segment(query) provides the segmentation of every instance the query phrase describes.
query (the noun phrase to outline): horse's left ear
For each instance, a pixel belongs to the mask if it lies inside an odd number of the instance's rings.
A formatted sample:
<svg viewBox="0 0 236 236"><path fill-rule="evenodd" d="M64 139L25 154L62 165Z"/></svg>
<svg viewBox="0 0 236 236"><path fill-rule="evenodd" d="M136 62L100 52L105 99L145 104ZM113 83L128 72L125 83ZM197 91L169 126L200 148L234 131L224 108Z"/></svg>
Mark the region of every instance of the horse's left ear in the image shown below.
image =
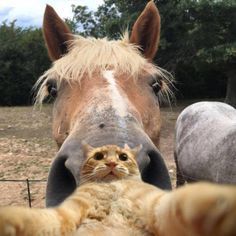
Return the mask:
<svg viewBox="0 0 236 236"><path fill-rule="evenodd" d="M146 6L145 8L136 21L133 26L132 31L130 38L130 43L136 44L136 45L140 46L143 54L148 60L152 60L154 57L156 53L159 41L160 35L160 16L158 10L153 1L150 1Z"/></svg>
<svg viewBox="0 0 236 236"><path fill-rule="evenodd" d="M43 24L43 30L45 42L46 42L49 56L52 61L59 59L62 55L66 54L68 50L68 45L69 41L73 39L72 33L68 27L51 6L47 5L45 10Z"/></svg>

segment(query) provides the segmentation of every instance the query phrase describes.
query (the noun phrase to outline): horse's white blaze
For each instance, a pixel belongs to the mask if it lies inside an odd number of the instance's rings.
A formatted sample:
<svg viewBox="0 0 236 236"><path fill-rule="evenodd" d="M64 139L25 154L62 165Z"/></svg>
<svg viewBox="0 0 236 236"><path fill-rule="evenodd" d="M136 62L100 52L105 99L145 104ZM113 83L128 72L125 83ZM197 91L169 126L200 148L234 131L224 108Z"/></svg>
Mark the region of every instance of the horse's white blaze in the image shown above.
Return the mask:
<svg viewBox="0 0 236 236"><path fill-rule="evenodd" d="M112 70L105 70L103 74L104 77L108 83L110 93L110 97L112 102L112 106L120 117L125 117L128 113L127 102L126 104L124 96L121 96L120 92L115 80L114 75Z"/></svg>

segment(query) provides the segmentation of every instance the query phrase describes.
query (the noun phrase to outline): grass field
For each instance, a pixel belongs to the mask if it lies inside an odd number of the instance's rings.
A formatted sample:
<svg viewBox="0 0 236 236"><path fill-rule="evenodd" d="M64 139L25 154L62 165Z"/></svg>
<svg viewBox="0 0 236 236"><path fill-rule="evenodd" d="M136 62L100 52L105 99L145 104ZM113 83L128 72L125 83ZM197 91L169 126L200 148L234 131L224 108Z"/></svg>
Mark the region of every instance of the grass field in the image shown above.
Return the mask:
<svg viewBox="0 0 236 236"><path fill-rule="evenodd" d="M28 179L46 180L50 165L55 155L57 149L51 135L51 106L45 106L41 111L33 109L33 107L0 107L0 180L7 179L25 180ZM161 137L160 149L167 164L173 185L175 185L175 166L173 156L174 126L178 115L183 109L185 107L192 102L179 103L181 104L162 108L162 121L163 123ZM27 189L26 183L16 182L0 182L0 205L28 205L27 198ZM35 206L44 207L45 189L46 183L44 182L31 183L30 188L32 200L32 206L37 207Z"/></svg>

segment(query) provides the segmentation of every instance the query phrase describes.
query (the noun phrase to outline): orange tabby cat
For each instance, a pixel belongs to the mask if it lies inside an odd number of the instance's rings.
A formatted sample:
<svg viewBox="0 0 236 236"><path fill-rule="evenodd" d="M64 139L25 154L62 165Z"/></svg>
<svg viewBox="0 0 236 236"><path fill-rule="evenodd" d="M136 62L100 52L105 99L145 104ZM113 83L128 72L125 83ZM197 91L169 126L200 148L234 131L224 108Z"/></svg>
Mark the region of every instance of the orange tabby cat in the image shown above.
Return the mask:
<svg viewBox="0 0 236 236"><path fill-rule="evenodd" d="M85 144L85 154L87 158L81 170L81 181L82 185L58 207L45 209L32 209L21 207L4 207L0 208L0 236L11 235L29 236L40 235L54 236L61 235L96 236L149 236L153 235L160 236L236 236L236 186L225 186L203 183L199 183L186 186L170 192L161 190L151 185L142 182L136 161L135 159L141 147L131 149L126 144L124 148L111 145L95 148Z"/></svg>

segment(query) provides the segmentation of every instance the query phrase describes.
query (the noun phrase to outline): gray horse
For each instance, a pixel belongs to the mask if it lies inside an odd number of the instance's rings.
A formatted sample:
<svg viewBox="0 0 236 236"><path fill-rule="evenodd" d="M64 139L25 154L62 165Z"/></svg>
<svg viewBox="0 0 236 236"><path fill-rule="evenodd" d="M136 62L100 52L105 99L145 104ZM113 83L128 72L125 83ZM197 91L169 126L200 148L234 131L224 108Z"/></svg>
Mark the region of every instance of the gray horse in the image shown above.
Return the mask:
<svg viewBox="0 0 236 236"><path fill-rule="evenodd" d="M229 105L219 102L199 102L185 108L179 116L176 123L175 146L175 152L174 152L177 171L177 186L183 185L185 181L190 182L201 180L211 181L218 183L236 183L236 110Z"/></svg>

